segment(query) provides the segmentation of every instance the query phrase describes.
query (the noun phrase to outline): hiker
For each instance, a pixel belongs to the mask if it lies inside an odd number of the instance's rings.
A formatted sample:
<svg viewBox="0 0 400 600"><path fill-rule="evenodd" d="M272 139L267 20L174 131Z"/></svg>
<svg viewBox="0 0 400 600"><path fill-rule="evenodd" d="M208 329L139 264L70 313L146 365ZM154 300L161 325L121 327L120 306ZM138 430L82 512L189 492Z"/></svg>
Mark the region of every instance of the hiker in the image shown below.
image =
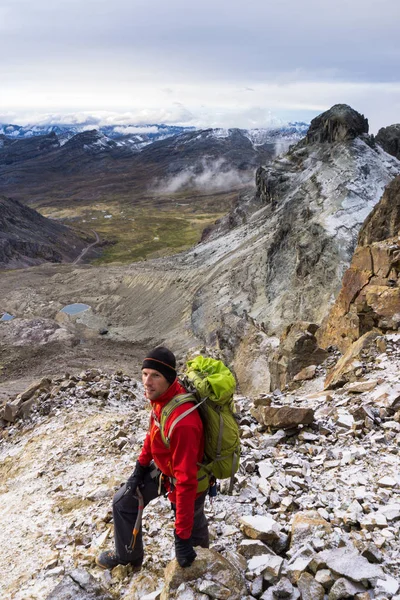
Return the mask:
<svg viewBox="0 0 400 600"><path fill-rule="evenodd" d="M204 450L204 436L203 425L198 410L194 410L178 421L178 417L195 403L187 403L176 408L172 417L166 424L167 436L173 422L169 449L163 443L160 432L159 421L162 408L178 395L188 393L177 378L175 355L166 347L157 347L148 353L142 364L142 379L146 397L150 402L152 409L149 428L133 474L113 497L113 509L115 551L104 551L96 560L97 565L105 569L112 569L119 564L132 565L136 570L140 569L143 559L143 548L141 524L141 510L152 500L161 495L167 494L175 515L175 527L174 531L176 559L181 567L189 567L197 556L193 546L209 547L208 523L204 513L204 503L208 489L198 494L198 463L202 463Z"/></svg>

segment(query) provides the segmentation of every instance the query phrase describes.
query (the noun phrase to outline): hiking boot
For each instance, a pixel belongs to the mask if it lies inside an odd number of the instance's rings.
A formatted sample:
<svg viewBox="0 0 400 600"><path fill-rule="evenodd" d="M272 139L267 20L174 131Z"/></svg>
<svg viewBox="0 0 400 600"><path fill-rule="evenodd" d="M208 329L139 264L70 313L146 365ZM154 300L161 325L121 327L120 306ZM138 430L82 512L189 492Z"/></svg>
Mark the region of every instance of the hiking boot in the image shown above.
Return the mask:
<svg viewBox="0 0 400 600"><path fill-rule="evenodd" d="M105 551L100 554L96 559L96 563L100 568L112 570L119 564L126 566L131 564L134 571L139 571L141 568L141 563L134 563L123 561L117 556L115 552L109 551Z"/></svg>
<svg viewBox="0 0 400 600"><path fill-rule="evenodd" d="M105 551L100 554L96 559L96 564L103 569L107 569L111 570L120 564L123 564L114 552L110 551Z"/></svg>

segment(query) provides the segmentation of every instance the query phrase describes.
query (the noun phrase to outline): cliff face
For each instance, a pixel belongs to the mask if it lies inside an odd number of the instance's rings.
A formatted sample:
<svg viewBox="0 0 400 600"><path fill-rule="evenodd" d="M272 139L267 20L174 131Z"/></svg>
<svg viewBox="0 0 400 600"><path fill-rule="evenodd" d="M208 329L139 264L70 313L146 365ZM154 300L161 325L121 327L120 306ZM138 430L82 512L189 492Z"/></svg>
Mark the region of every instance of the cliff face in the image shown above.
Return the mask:
<svg viewBox="0 0 400 600"><path fill-rule="evenodd" d="M363 224L358 237L358 245L365 246L375 242L381 241L396 235L400 228L400 177L396 177L386 188L383 197L370 213Z"/></svg>
<svg viewBox="0 0 400 600"><path fill-rule="evenodd" d="M17 268L40 264L44 262L70 262L77 257L83 248L87 245L88 241L69 228L44 217L37 212L23 205L19 202L5 197L0 197L0 269L9 268Z"/></svg>
<svg viewBox="0 0 400 600"><path fill-rule="evenodd" d="M257 199L243 200L229 220L235 226L242 224L244 233L257 232L257 242L249 243L249 254L237 265L238 278L230 272L231 280L235 279L236 290L246 288L247 299L240 304L255 318L268 324L268 331L279 330L286 324L299 319L312 322L320 322L340 288L343 273L350 263L357 241L358 232L368 214L381 197L385 185L400 173L400 163L377 147L372 147L370 138L364 135L344 141L333 141L341 137L353 136L355 118L352 110L345 136L345 122L341 119L340 134L323 142L300 142L290 152L257 171ZM325 139L325 132L330 127L336 132L331 116L325 120L321 117L315 121L321 125L320 139ZM311 139L318 138L314 122ZM363 130L363 119L360 115L359 131Z"/></svg>
<svg viewBox="0 0 400 600"><path fill-rule="evenodd" d="M400 325L400 180L398 176L387 188L381 200L367 219L360 232L359 243L349 268L344 275L341 291L326 321L317 334L322 347L335 345L343 352L347 351L353 342L369 331L376 328L382 332L396 331Z"/></svg>
<svg viewBox="0 0 400 600"><path fill-rule="evenodd" d="M388 153L394 156L398 159L400 159L400 124L395 124L390 126L382 128L377 132L376 138L376 142L380 144L383 149Z"/></svg>

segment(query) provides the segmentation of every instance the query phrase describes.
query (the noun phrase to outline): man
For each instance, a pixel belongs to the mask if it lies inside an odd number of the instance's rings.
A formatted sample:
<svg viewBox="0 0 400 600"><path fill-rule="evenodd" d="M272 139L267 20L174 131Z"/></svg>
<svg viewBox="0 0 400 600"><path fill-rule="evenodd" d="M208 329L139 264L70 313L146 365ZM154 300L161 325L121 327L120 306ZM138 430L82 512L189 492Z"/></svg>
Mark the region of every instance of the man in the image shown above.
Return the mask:
<svg viewBox="0 0 400 600"><path fill-rule="evenodd" d="M135 569L139 569L143 560L142 532L140 527L136 537L132 535L137 519L138 511L142 509L138 497L142 496L144 506L161 494L167 493L175 515L175 553L180 567L189 567L197 556L193 546L199 545L207 548L209 544L208 526L204 511L204 500L207 492L197 493L197 482L198 463L202 463L204 448L204 435L202 422L197 410L192 411L180 420L176 419L193 404L189 402L177 407L166 423L165 432L167 436L172 423L169 449L163 442L160 434L159 423L162 408L177 395L187 393L177 378L175 355L166 347L158 347L149 352L142 365L142 379L146 397L150 402L152 409L149 430L146 437L134 471L128 481L114 496L113 505L115 552L103 552L96 560L97 565L105 569L111 569L120 564L131 564Z"/></svg>

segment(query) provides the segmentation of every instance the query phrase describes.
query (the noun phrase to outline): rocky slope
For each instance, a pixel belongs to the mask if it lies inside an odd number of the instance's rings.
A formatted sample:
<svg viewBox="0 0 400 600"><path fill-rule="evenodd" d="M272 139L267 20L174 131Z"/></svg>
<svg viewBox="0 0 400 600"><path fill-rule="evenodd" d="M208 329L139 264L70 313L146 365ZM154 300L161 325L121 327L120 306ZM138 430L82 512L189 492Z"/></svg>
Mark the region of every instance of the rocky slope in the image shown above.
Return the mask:
<svg viewBox="0 0 400 600"><path fill-rule="evenodd" d="M185 253L169 258L143 262L124 267L74 269L69 267L61 270L41 269L29 272L29 287L12 274L3 279L0 300L1 308L24 320L28 329L30 320L38 317L54 319L64 303L85 302L92 307L96 325L83 321L74 335L82 351L82 340L98 335L98 321L107 326L109 347L130 341L149 345L163 341L172 345L178 354L191 346L202 344L221 348L229 361L233 363L243 390L250 394L270 386L268 354L277 343L277 337L289 323L299 320L318 323L323 319L340 288L342 276L350 262L360 228L365 218L381 197L385 185L400 172L400 162L386 153L365 134L365 120L349 107L339 106L318 118L318 126L312 125L312 139L307 139L257 172L257 194L243 193L234 211L219 222L202 243ZM324 142L315 142L319 126ZM81 336L82 327L86 327L87 335ZM12 341L7 339L8 356ZM354 123L359 123L358 135Z"/></svg>
<svg viewBox="0 0 400 600"><path fill-rule="evenodd" d="M13 199L0 196L0 269L12 269L36 265L46 262L60 263L73 261L90 242L90 237L44 217L34 210Z"/></svg>
<svg viewBox="0 0 400 600"><path fill-rule="evenodd" d="M308 598L313 599L398 600L400 493L399 464L400 420L400 338L398 333L381 336L380 351L364 356L362 372L351 385L328 392L323 391L325 366L320 366L313 380L302 382L296 390L282 394L260 396L252 403L247 397L237 397L242 443L242 458L233 496L226 496L224 481L217 499L206 505L212 539L210 552L200 550L192 568L182 571L172 559L173 519L167 500L160 498L144 516L145 562L141 573L134 575L125 566L106 573L94 566L94 558L101 549L112 547L111 496L130 473L147 428L148 416L141 385L119 371L110 376L96 369L38 382L17 397L10 397L5 409L0 434L1 510L0 551L4 568L0 574L1 597L19 600L109 599L142 600L229 598L233 600L263 600Z"/></svg>

